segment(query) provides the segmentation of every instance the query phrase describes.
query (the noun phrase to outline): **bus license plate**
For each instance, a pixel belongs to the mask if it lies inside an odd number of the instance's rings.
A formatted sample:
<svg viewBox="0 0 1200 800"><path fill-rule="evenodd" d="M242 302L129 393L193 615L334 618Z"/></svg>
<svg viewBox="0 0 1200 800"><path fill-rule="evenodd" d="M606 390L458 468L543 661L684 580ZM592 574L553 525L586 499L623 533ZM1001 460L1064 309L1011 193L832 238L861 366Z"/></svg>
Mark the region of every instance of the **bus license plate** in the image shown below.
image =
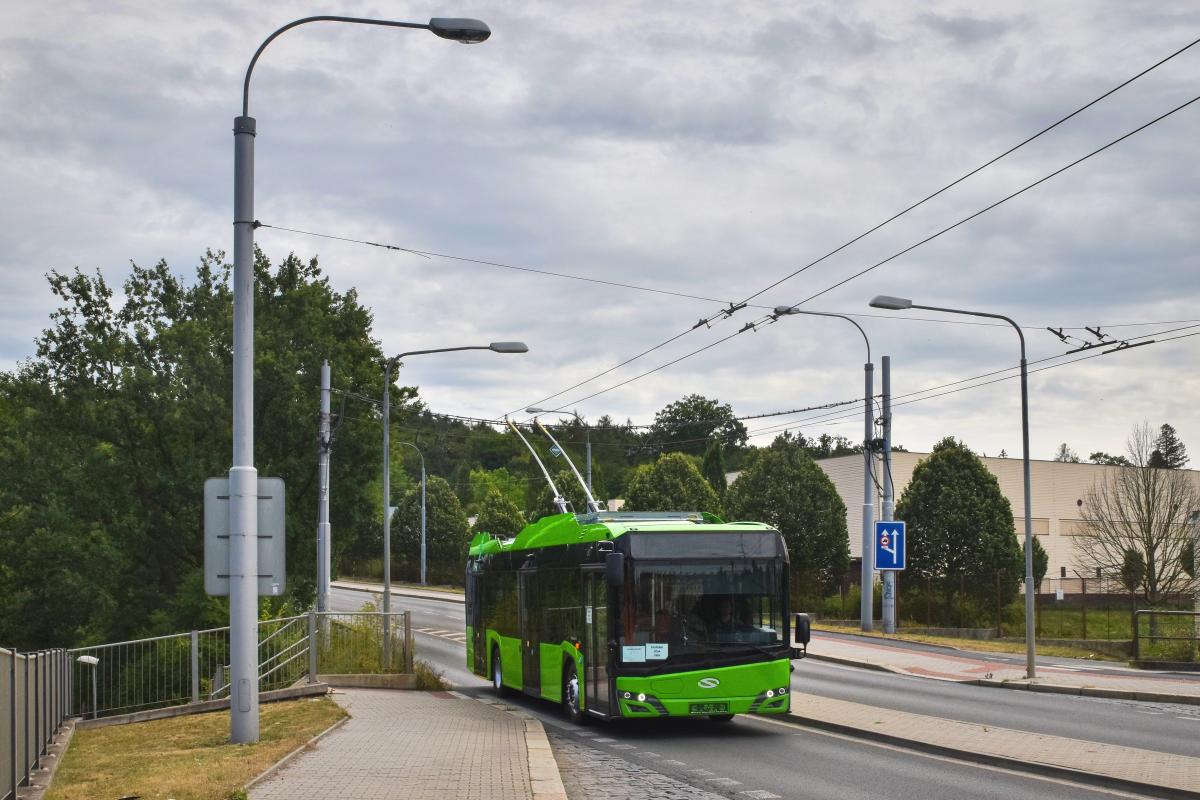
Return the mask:
<svg viewBox="0 0 1200 800"><path fill-rule="evenodd" d="M695 703L689 704L689 714L702 715L724 713L728 713L728 703L724 702L711 702L707 703Z"/></svg>

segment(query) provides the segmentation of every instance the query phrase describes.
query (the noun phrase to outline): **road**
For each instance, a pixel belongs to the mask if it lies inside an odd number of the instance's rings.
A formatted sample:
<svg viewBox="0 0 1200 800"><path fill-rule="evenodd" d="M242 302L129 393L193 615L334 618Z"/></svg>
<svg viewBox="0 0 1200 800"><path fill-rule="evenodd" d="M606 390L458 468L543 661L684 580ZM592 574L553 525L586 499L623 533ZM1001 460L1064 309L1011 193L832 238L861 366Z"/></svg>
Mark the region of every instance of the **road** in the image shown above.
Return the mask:
<svg viewBox="0 0 1200 800"><path fill-rule="evenodd" d="M555 705L529 698L511 697L505 701L540 719L550 732L572 796L631 797L735 797L906 798L1086 798L1113 797L1112 793L867 743L860 740L799 728L766 718L743 716L724 726L697 720L636 721L579 727L568 724ZM808 660L800 663L792 681L796 690L854 701L994 725L1199 756L1200 708L1156 705L990 689L855 669ZM434 664L459 691L489 698L490 685L464 668L463 607L456 603L401 597L394 607L412 611L418 656ZM367 594L335 588L332 599L334 610L355 610ZM636 786L653 787L650 794L636 794Z"/></svg>

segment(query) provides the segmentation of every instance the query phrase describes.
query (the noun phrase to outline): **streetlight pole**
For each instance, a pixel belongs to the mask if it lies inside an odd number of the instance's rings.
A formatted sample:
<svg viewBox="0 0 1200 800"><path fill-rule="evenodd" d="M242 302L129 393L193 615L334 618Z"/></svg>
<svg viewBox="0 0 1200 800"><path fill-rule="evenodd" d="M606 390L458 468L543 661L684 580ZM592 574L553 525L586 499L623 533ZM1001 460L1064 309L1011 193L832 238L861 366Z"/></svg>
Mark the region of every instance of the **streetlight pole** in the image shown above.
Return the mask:
<svg viewBox="0 0 1200 800"><path fill-rule="evenodd" d="M257 593L257 473L254 463L253 398L254 361L254 143L257 121L249 115L249 86L254 67L267 46L287 30L311 22L340 22L402 28L426 29L443 38L464 42L482 42L490 36L490 29L481 21L466 19L432 19L426 24L335 16L311 16L288 23L267 37L255 52L245 74L241 115L235 118L234 188L233 371L232 464L229 475L230 505L230 606L231 742L252 743L259 740Z"/></svg>
<svg viewBox="0 0 1200 800"><path fill-rule="evenodd" d="M1025 626L1027 669L1027 679L1036 679L1035 602L1035 589L1033 574L1033 559L1031 493L1031 477L1029 444L1027 366L1025 342L1022 330L1011 318L999 314L914 304L910 299L880 295L870 302L871 307L889 310L901 310L916 309L974 316L1001 320L1009 324L1018 334L1020 346L1020 372L1022 427L1025 533Z"/></svg>
<svg viewBox="0 0 1200 800"><path fill-rule="evenodd" d="M471 350L488 350L499 353L528 353L528 346L522 342L503 341L491 343L485 346L467 346L429 349L405 352L384 361L384 380L382 406L383 420L383 535L384 554L383 575L384 584L383 601L383 667L386 671L390 666L391 557L390 470L390 391L392 380L392 367L408 356ZM422 521L421 582L425 584L424 509L424 494L425 484L423 455L422 457Z"/></svg>
<svg viewBox="0 0 1200 800"><path fill-rule="evenodd" d="M864 437L863 443L864 495L862 510L861 541L861 569L860 626L863 631L873 631L873 567L870 555L873 549L873 524L875 500L872 447L874 420L872 401L873 397L873 366L869 339L860 325L848 316L833 313L802 310L792 306L776 306L773 316L805 315L831 317L844 320L855 326L863 337L867 352L867 358L864 367Z"/></svg>
<svg viewBox="0 0 1200 800"><path fill-rule="evenodd" d="M584 427L585 433L586 465L586 484L589 494L593 494L592 467L592 447L590 441L590 427L575 410L570 412L579 424ZM561 413L556 411L537 407L530 407L525 409L526 413L534 414L547 413Z"/></svg>

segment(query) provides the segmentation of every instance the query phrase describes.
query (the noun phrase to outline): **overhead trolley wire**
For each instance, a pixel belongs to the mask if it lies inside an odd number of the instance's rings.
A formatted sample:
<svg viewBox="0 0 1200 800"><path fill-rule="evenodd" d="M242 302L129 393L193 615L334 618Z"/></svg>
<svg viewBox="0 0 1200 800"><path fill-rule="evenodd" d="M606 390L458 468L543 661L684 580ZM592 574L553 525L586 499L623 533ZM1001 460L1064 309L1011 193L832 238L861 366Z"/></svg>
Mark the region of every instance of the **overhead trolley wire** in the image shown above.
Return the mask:
<svg viewBox="0 0 1200 800"><path fill-rule="evenodd" d="M795 308L846 284L929 242L1051 179L1191 105L1200 99L1198 95L1100 147L1024 187L905 248L790 306ZM774 319L773 315L768 315L717 341L613 385L561 405L568 406L587 400L645 377L667 367L674 365L736 337ZM575 386L590 382L597 375ZM558 396L569 389L548 398ZM680 334L669 341L680 338Z"/></svg>
<svg viewBox="0 0 1200 800"><path fill-rule="evenodd" d="M1016 151L1125 87L1171 60L1199 43L1199 37L1150 66L1112 88L1012 147L911 205L817 259L796 270L744 299L743 304L760 296L764 293L825 260L887 225L1000 160ZM655 346L647 349L615 366L560 391L527 405L540 405L601 377L683 337L701 325L711 322L718 316L717 314ZM1175 109L1143 126L1110 143L1107 147L1120 141L1182 108ZM1059 170L1060 172L1095 154L1095 152ZM828 291L859 276L856 275L831 287ZM865 270L860 275L883 264L889 259ZM792 306L793 308L812 299L811 297ZM708 348L703 348L688 355L687 358ZM894 258L914 248L909 248L893 257ZM622 386L631 381L626 381L613 387ZM729 308L734 308L742 304L731 304ZM1046 180L1059 173L1057 172L1042 180ZM720 341L724 341L734 337L730 336ZM968 220L962 220L954 227ZM919 242L915 247L919 246L925 242ZM942 231L932 239L946 231ZM657 370L645 373L643 376ZM677 359L674 363L684 359ZM508 413L517 413L515 410ZM1034 184L1026 188L1032 188Z"/></svg>

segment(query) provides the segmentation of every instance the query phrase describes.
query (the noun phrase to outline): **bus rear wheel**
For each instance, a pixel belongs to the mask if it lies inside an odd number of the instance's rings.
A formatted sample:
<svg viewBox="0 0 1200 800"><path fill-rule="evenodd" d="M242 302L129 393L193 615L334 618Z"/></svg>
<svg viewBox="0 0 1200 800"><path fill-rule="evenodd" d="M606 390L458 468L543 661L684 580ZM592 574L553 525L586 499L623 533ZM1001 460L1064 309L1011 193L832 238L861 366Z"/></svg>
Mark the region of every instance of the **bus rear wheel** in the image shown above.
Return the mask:
<svg viewBox="0 0 1200 800"><path fill-rule="evenodd" d="M493 687L498 696L504 697L508 695L509 691L503 682L503 678L500 655L498 650L493 650L491 664L491 668Z"/></svg>
<svg viewBox="0 0 1200 800"><path fill-rule="evenodd" d="M581 710L580 697L580 690L576 667L572 664L568 664L565 674L563 685L563 703L566 714L570 721L576 724L584 724L585 718Z"/></svg>

